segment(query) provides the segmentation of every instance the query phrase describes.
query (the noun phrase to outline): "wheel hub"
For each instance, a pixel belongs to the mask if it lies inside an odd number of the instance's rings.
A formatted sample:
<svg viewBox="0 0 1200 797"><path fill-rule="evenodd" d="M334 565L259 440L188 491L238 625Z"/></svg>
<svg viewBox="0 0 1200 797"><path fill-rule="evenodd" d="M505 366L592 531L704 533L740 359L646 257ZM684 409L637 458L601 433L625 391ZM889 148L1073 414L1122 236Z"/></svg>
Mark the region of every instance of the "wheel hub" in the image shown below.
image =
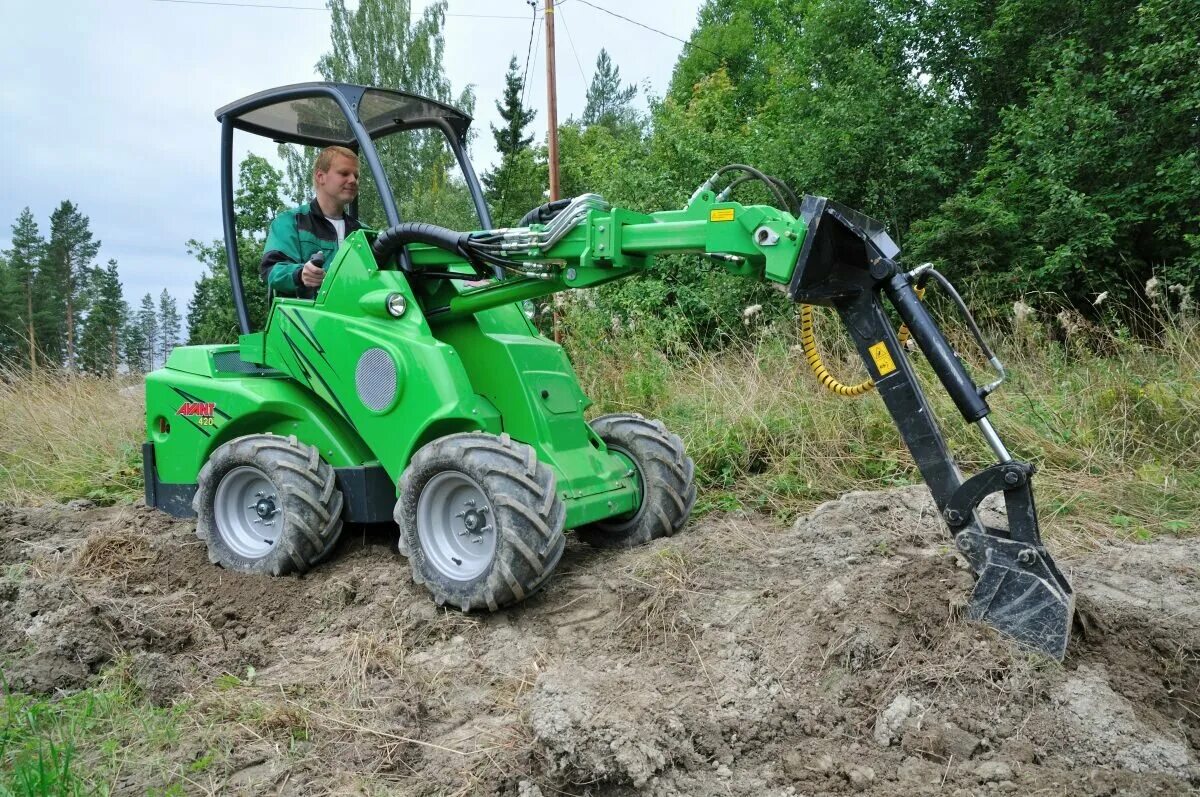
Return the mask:
<svg viewBox="0 0 1200 797"><path fill-rule="evenodd" d="M273 498L264 496L259 498L257 502L249 507L255 510L260 520L268 520L273 517L277 510Z"/></svg>

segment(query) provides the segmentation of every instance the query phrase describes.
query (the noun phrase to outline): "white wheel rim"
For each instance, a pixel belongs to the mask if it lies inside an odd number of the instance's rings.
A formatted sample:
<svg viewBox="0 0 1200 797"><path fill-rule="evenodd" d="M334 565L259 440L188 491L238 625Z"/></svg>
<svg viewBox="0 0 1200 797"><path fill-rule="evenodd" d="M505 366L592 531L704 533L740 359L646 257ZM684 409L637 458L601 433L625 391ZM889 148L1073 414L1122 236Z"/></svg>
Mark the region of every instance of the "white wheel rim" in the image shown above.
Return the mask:
<svg viewBox="0 0 1200 797"><path fill-rule="evenodd" d="M460 472L446 470L430 479L422 490L418 502L416 516L418 536L426 561L444 577L457 581L470 581L486 571L496 554L497 542L494 512L483 490L475 480Z"/></svg>

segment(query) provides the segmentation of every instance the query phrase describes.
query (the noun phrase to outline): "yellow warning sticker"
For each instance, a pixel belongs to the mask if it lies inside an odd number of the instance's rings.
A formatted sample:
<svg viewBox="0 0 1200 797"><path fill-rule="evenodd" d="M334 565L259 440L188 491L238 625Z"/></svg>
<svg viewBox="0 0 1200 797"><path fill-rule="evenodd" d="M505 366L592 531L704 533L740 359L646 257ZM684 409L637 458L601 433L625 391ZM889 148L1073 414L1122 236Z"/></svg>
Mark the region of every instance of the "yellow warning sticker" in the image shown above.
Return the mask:
<svg viewBox="0 0 1200 797"><path fill-rule="evenodd" d="M734 208L725 208L723 209L714 209L710 211L709 222L726 222L734 220Z"/></svg>
<svg viewBox="0 0 1200 797"><path fill-rule="evenodd" d="M880 376L884 376L896 370L896 366L888 349L885 342L881 341L869 348L870 353L878 370Z"/></svg>

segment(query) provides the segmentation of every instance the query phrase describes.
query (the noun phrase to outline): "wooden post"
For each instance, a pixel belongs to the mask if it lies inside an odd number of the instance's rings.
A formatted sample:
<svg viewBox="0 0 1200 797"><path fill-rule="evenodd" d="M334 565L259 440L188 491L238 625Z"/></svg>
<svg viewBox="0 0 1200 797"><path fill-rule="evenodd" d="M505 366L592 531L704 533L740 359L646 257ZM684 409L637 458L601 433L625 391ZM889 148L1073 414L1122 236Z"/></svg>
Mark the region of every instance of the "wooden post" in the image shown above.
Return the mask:
<svg viewBox="0 0 1200 797"><path fill-rule="evenodd" d="M556 95L556 77L554 35L554 0L546 0L545 19L547 54L547 81L548 101L547 105L548 137L549 199L554 201L560 198ZM552 299L552 320L553 338L555 342L561 344L561 337L559 313L560 294L555 294Z"/></svg>

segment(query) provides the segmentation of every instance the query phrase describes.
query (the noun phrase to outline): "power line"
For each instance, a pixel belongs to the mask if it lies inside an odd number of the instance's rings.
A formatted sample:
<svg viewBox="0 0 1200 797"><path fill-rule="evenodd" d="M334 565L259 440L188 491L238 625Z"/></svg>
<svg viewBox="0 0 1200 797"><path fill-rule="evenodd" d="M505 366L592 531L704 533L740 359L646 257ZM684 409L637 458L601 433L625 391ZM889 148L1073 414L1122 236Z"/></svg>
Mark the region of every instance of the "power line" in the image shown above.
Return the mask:
<svg viewBox="0 0 1200 797"><path fill-rule="evenodd" d="M221 0L151 0L155 2L164 2L189 5L216 6L242 8L258 8L323 12L330 11L327 7L300 6L292 5L243 2L221 2ZM479 14L446 13L446 17L465 18L525 20L524 16Z"/></svg>
<svg viewBox="0 0 1200 797"><path fill-rule="evenodd" d="M580 2L592 8L661 35L682 43L686 47L697 49L720 58L721 56L715 52L691 43L678 37L624 16L594 4L588 0L577 0Z"/></svg>
<svg viewBox="0 0 1200 797"><path fill-rule="evenodd" d="M577 51L573 44L573 40L570 33L569 28L566 22L565 17L562 13L562 4L555 7L559 14L559 18L563 21L565 29L571 49L580 72L582 81L585 85L588 82L583 70L581 64Z"/></svg>
<svg viewBox="0 0 1200 797"><path fill-rule="evenodd" d="M538 10L536 6L536 2L528 2L533 9L533 16L531 21L529 42L527 48L527 55L522 82L521 106L524 107L524 99L529 70L530 60L534 35L538 18Z"/></svg>
<svg viewBox="0 0 1200 797"><path fill-rule="evenodd" d="M155 2L167 2L179 4L212 6L279 9L325 12L329 10L323 7L299 6L288 5L221 2L217 0L151 0Z"/></svg>

